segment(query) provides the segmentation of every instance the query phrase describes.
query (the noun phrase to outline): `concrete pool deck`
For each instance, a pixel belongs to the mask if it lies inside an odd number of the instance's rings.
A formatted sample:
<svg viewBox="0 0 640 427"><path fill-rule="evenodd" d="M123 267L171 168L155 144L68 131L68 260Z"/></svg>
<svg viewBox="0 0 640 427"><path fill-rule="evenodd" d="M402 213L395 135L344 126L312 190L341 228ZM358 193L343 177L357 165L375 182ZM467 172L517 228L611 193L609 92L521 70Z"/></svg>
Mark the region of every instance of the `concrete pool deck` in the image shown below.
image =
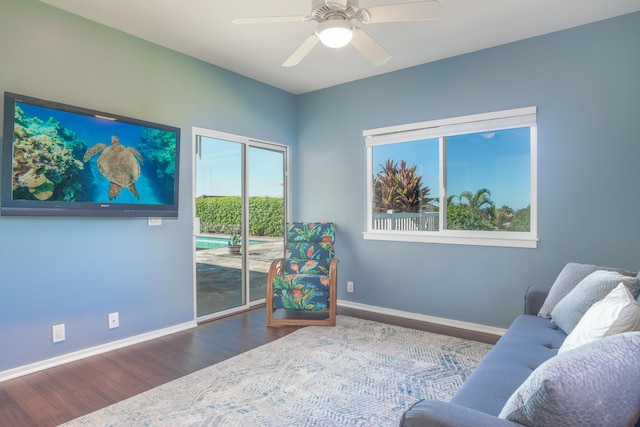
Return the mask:
<svg viewBox="0 0 640 427"><path fill-rule="evenodd" d="M198 316L209 314L230 308L236 307L242 304L241 276L242 272L242 255L231 255L226 246L217 248L196 249L196 256L197 310ZM266 294L266 280L269 267L272 261L284 255L283 242L282 238L255 237L262 242L250 244L248 261L250 273L250 284L251 300L264 298ZM213 237L225 238L229 236L211 235Z"/></svg>

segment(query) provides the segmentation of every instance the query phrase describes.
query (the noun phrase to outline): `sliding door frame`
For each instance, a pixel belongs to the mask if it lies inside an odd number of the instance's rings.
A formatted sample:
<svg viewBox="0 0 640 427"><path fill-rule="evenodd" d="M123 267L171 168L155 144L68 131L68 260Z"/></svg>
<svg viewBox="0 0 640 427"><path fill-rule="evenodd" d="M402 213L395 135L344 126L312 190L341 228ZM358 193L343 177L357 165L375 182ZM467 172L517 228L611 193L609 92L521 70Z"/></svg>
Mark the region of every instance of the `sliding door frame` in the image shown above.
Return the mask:
<svg viewBox="0 0 640 427"><path fill-rule="evenodd" d="M204 137L238 143L242 144L242 190L243 230L249 230L249 217L248 213L249 199L249 162L248 153L250 146L269 150L282 152L284 159L283 165L284 169L283 184L284 210L283 227L291 222L290 201L291 196L290 173L290 159L289 146L282 144L198 127L192 127L192 189L191 193L192 211L192 230L193 300L194 319L200 322L204 322L246 310L265 303L265 297L251 302L250 293L250 269L248 268L249 254L243 251L241 255L243 260L242 265L244 291L246 296L244 305L224 310L198 317L197 310L197 285L195 249L195 237L199 232L199 222L196 216L195 200L196 196L196 166L197 146L200 137ZM248 233L242 233L243 246L248 248Z"/></svg>

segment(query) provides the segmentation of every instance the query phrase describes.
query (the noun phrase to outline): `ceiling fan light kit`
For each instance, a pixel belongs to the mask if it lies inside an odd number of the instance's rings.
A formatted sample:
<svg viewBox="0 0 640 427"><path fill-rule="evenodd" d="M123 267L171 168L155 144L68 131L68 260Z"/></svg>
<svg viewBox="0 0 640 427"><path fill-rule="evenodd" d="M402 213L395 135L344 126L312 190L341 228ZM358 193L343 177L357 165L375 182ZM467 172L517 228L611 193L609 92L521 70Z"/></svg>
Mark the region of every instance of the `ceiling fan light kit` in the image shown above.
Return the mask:
<svg viewBox="0 0 640 427"><path fill-rule="evenodd" d="M350 43L353 37L353 27L348 22L339 20L333 20L331 21L326 21L319 24L316 30L316 34L323 45L332 48L341 48Z"/></svg>
<svg viewBox="0 0 640 427"><path fill-rule="evenodd" d="M237 24L261 23L270 22L297 22L314 21L318 23L316 31L303 42L283 64L284 67L295 66L307 55L318 42L330 48L341 48L350 43L373 64L378 66L387 62L392 57L382 46L359 27L351 23L352 20L364 24L417 21L430 20L438 18L440 14L440 6L438 0L428 0L369 7L360 9L358 0L311 0L311 14L307 16L295 16L244 18L237 18L232 21Z"/></svg>

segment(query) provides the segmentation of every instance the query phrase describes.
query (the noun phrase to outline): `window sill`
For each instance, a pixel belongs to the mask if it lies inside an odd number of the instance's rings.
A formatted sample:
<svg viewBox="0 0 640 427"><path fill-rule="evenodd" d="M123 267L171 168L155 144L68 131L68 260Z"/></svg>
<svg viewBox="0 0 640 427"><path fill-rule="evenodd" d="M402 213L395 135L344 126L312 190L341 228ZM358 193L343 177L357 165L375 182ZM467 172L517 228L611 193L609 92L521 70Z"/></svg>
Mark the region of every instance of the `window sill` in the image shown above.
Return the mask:
<svg viewBox="0 0 640 427"><path fill-rule="evenodd" d="M450 244L484 246L507 247L524 248L537 248L538 239L530 233L496 232L466 232L456 231L434 232L410 232L368 231L363 233L364 240L375 240L408 242Z"/></svg>

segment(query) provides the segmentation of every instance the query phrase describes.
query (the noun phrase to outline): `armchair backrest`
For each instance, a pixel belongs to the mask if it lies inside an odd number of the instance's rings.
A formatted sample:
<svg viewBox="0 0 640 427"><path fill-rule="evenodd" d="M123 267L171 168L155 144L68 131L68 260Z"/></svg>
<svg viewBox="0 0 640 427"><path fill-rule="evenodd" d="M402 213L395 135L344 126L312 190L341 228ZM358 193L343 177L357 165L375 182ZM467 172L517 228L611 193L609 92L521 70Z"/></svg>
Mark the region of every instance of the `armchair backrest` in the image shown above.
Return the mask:
<svg viewBox="0 0 640 427"><path fill-rule="evenodd" d="M335 228L333 224L328 222L312 223L304 223L298 222L290 225L287 231L287 242L285 246L285 257L284 274L319 274L328 275L331 261L335 256Z"/></svg>

